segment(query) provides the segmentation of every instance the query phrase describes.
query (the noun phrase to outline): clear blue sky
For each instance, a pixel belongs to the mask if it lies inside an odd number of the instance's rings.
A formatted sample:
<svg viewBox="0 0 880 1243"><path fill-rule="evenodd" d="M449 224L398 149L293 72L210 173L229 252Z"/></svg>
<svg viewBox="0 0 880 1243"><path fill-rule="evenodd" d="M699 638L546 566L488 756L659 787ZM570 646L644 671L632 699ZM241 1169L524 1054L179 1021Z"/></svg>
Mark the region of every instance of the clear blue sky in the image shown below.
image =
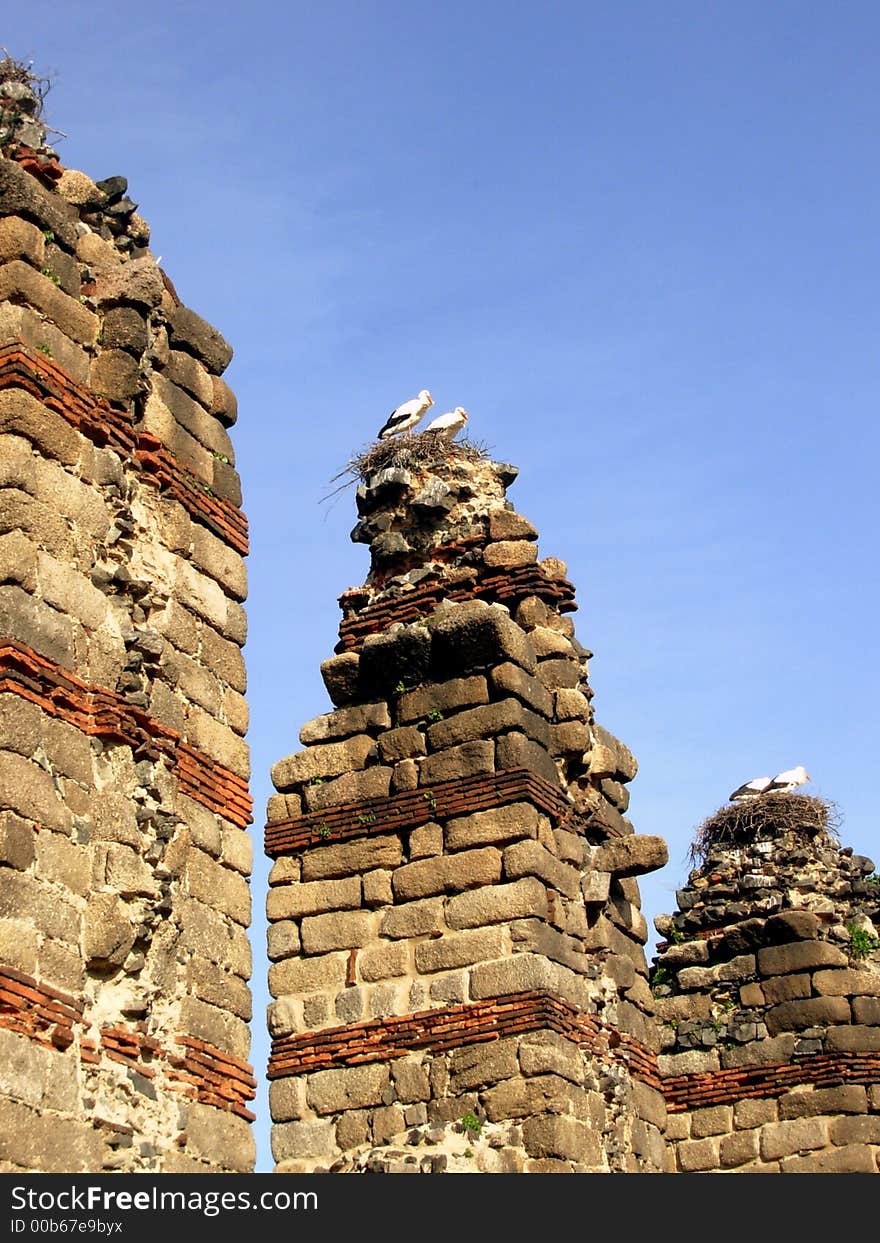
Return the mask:
<svg viewBox="0 0 880 1243"><path fill-rule="evenodd" d="M442 409L468 407L471 434L522 471L509 496L541 531L540 553L566 559L580 599L576 633L592 649L596 718L630 745L640 762L629 813L638 831L667 838L671 863L641 884L646 917L673 910L694 828L743 780L802 763L843 814L842 840L876 859L880 854L875 803L878 737L878 335L880 9L874 2L637 0L295 3L100 5L48 0L6 9L2 39L9 52L54 78L45 116L68 136L56 142L63 163L99 178L122 172L153 231L152 247L186 303L215 324L236 348L227 376L241 402L234 436L251 530L249 667L256 854L253 1058L259 1075L266 1062L262 826L271 762L297 748L300 723L330 707L317 669L336 641L337 595L366 575L366 550L347 541L355 519L350 492L321 505L333 475L371 439L392 406L428 386ZM266 1096L259 1097L260 1169L270 1169Z"/></svg>

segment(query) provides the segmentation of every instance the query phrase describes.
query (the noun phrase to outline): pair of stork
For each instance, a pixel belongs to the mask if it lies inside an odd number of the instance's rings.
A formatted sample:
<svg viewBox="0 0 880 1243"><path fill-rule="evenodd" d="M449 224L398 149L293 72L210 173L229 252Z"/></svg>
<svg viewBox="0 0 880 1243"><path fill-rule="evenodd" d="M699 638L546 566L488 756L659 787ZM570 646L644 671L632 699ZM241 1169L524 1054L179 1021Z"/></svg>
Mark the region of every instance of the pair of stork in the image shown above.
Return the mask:
<svg viewBox="0 0 880 1243"><path fill-rule="evenodd" d="M802 785L812 780L802 765L779 773L772 777L767 776L756 778L738 787L729 797L730 801L737 802L764 794L789 792Z"/></svg>
<svg viewBox="0 0 880 1243"><path fill-rule="evenodd" d="M434 402L429 390L424 389L414 398L402 404L393 410L378 434L378 439L385 439L409 430L417 425ZM464 426L468 418L467 410L459 406L452 411L436 417L423 431L435 431L451 441Z"/></svg>

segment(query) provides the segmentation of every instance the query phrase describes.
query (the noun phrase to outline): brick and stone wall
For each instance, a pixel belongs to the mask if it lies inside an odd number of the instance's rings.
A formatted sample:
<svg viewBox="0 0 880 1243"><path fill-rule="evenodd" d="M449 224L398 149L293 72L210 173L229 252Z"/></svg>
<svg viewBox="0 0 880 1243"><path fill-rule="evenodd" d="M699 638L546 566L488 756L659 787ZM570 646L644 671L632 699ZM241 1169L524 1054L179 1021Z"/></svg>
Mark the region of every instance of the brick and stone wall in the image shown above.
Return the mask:
<svg viewBox="0 0 880 1243"><path fill-rule="evenodd" d="M636 763L627 749L593 720L586 651L577 641L569 614L576 606L563 562L537 556L537 531L505 498L516 471L457 444L438 445L409 470L393 463L368 474L357 495L359 519L351 537L370 546L371 568L364 586L344 593L339 643L321 670L334 708L301 727L302 749L273 766L265 851L274 860L268 898L272 1052L269 1069L274 1151L278 1171L662 1171L666 1112L656 1065L657 1044L644 950L647 933L636 877L665 863L665 843L637 835L625 814Z"/></svg>
<svg viewBox="0 0 880 1243"><path fill-rule="evenodd" d="M236 421L236 399L221 377L232 351L217 331L183 304L149 250L149 231L120 176L98 182L61 164L46 142L28 75L7 61L0 64L0 735L0 1170L247 1171L255 1159L248 1106L256 1086L249 1067L249 877L251 856L244 663L246 524L228 429Z"/></svg>
<svg viewBox="0 0 880 1243"><path fill-rule="evenodd" d="M678 893L678 911L654 921L664 940L650 973L663 1040L659 1063L669 1115L668 1136L676 1170L684 1172L878 1172L880 1159L880 889L872 861L839 844L836 834L816 822L815 801L799 795L764 795L759 802L765 828L747 840L713 842ZM785 809L785 823L778 822L780 805Z"/></svg>

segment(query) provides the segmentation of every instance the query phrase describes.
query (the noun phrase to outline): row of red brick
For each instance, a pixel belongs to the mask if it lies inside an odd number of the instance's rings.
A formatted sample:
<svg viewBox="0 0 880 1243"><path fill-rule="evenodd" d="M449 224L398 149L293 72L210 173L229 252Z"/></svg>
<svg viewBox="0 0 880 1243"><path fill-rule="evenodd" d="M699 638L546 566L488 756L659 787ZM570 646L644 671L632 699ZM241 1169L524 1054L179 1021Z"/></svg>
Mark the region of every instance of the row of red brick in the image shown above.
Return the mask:
<svg viewBox="0 0 880 1243"><path fill-rule="evenodd" d="M561 825L572 809L561 791L527 768L518 768L450 780L423 788L331 807L306 813L297 818L267 824L265 831L265 853L271 858L293 854L308 847L416 827L435 820L445 820L527 799Z"/></svg>
<svg viewBox="0 0 880 1243"><path fill-rule="evenodd" d="M12 640L4 640L0 646L0 691L16 694L34 703L49 715L73 725L84 733L129 745L136 757L156 759L164 755L178 779L180 791L243 829L252 822L252 802L247 782L181 738L179 734L114 692L93 686L24 645Z"/></svg>
<svg viewBox="0 0 880 1243"><path fill-rule="evenodd" d="M546 991L531 991L497 998L423 1011L274 1039L270 1056L268 1078L273 1079L330 1068L352 1066L406 1056L411 1051L423 1050L435 1053L526 1032L550 1030L568 1039L597 1058L625 1066L633 1076L656 1088L660 1086L655 1055L632 1037Z"/></svg>
<svg viewBox="0 0 880 1243"><path fill-rule="evenodd" d="M143 472L143 479L174 498L195 520L200 522L242 556L248 553L248 522L242 511L223 498L213 495L206 484L190 475L153 434L136 431L128 414L111 406L75 380L54 360L33 354L22 342L0 348L0 390L16 387L27 391L95 444L112 448Z"/></svg>
<svg viewBox="0 0 880 1243"><path fill-rule="evenodd" d="M538 564L530 564L500 572L495 569L487 571L474 570L474 577L461 582L438 581L414 590L398 598L377 601L344 618L340 625L337 651L349 651L360 647L367 636L382 632L395 623L410 624L435 610L443 600L459 602L475 599L498 602L513 606L527 597L536 596L563 613L575 610L574 587L568 580L550 578ZM346 596L340 601L346 608Z"/></svg>
<svg viewBox="0 0 880 1243"><path fill-rule="evenodd" d="M819 1088L846 1084L872 1085L880 1081L880 1052L841 1052L836 1054L819 1053L801 1056L790 1062L766 1064L721 1070L699 1074L666 1077L661 1084L669 1112L675 1113L722 1104L731 1104L744 1099L782 1096L795 1087L809 1084Z"/></svg>
<svg viewBox="0 0 880 1243"><path fill-rule="evenodd" d="M141 1022L130 1027L110 1026L100 1029L100 1042L82 1035L79 1049L81 1062L88 1065L99 1065L104 1057L134 1070L152 1080L156 1075L155 1062L163 1064L167 1085L201 1102L232 1111L252 1122L255 1118L244 1103L255 1098L257 1083L247 1063L201 1040L188 1036L177 1036L175 1049L165 1049L157 1039L147 1033L145 1024ZM83 1024L84 1005L81 1001L8 966L0 966L0 1028L26 1036L39 1044L65 1052L75 1042L75 1028Z"/></svg>

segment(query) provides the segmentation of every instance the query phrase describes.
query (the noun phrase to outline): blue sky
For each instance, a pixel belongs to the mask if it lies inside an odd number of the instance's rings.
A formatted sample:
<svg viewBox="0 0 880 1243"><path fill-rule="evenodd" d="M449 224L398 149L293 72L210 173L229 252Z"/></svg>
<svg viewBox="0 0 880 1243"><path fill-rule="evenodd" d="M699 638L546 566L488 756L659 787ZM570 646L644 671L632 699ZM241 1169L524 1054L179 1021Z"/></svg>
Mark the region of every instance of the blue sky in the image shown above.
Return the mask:
<svg viewBox="0 0 880 1243"><path fill-rule="evenodd" d="M443 410L465 405L471 434L522 471L509 496L541 531L540 554L563 557L578 590L577 637L591 649L596 718L630 746L640 761L629 813L638 831L667 838L671 863L641 885L646 917L673 910L694 828L744 780L802 763L843 815L842 839L861 853L880 856L874 799L880 689L876 660L878 484L878 173L880 9L871 2L636 0L366 2L112 5L49 0L5 13L3 45L53 80L45 118L68 136L56 142L63 163L99 178L122 172L152 229L152 246L185 302L217 326L236 349L226 377L239 395L240 419L233 433L251 530L248 662L256 842L254 1063L266 1063L262 824L272 762L297 748L301 722L330 707L317 668L333 649L339 617L335 597L366 575L367 552L347 539L356 516L349 491L323 503L333 476L374 436L390 408L427 386ZM265 1096L260 1097L260 1169L271 1169Z"/></svg>

